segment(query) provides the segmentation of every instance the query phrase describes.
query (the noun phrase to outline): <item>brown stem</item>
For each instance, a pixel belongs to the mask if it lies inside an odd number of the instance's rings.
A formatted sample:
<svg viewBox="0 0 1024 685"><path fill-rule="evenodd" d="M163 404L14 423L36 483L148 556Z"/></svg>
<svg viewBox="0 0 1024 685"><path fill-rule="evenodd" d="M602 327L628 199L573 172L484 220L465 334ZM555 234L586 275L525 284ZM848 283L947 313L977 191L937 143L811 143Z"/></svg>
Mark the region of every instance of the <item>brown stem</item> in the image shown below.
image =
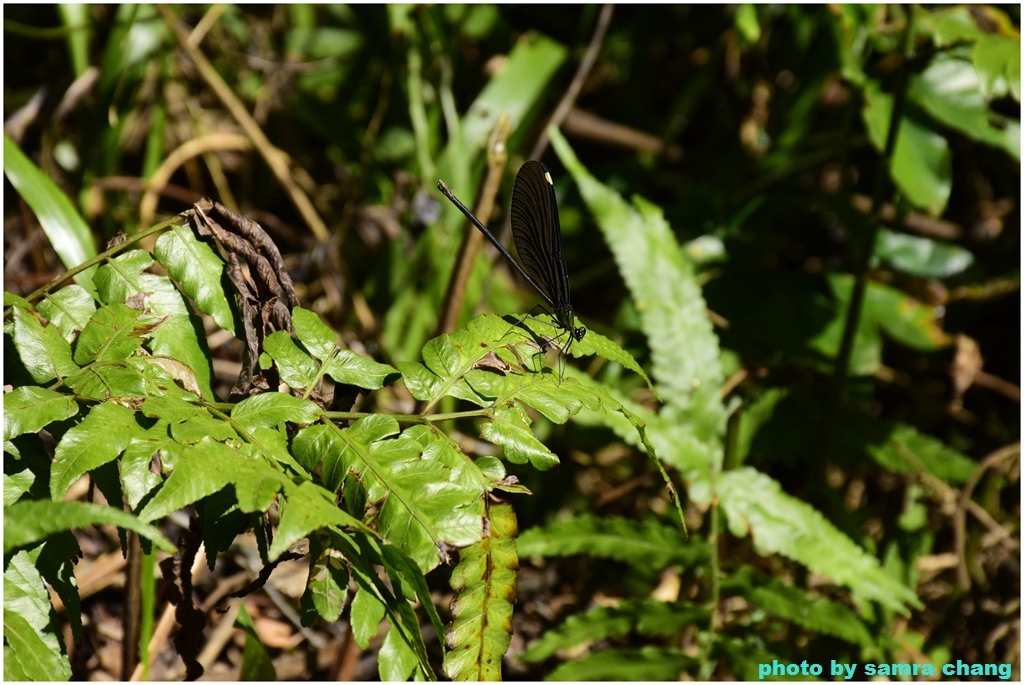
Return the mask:
<svg viewBox="0 0 1024 685"><path fill-rule="evenodd" d="M568 114L562 127L564 134L570 135L624 148L664 156L669 162L679 162L683 156L682 148L668 143L660 137L614 122L609 121L587 112L574 108Z"/></svg>
<svg viewBox="0 0 1024 685"><path fill-rule="evenodd" d="M139 663L139 652L141 605L142 550L138 534L133 531L127 531L128 545L128 563L126 571L125 588L125 608L123 620L121 679L127 681Z"/></svg>
<svg viewBox="0 0 1024 685"><path fill-rule="evenodd" d="M455 330L462 311L466 288L483 236L479 231L467 227L464 231L454 273L449 283L437 329L436 336ZM482 192L475 209L475 215L485 222L492 212L507 157L505 141L509 132L509 123L506 117L502 116L497 123L488 144L487 169Z"/></svg>

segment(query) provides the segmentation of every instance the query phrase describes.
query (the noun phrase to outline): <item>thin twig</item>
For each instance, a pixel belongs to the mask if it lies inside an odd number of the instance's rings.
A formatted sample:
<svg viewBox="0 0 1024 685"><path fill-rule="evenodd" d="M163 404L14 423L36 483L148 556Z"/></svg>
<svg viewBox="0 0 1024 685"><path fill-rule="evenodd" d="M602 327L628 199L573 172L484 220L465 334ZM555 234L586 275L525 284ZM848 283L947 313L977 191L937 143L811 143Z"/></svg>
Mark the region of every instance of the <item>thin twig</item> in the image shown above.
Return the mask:
<svg viewBox="0 0 1024 685"><path fill-rule="evenodd" d="M1021 395L1020 386L997 376L983 371L979 371L975 374L974 381L974 385L994 391L1002 395L1008 399L1019 404L1021 400Z"/></svg>
<svg viewBox="0 0 1024 685"><path fill-rule="evenodd" d="M150 179L133 176L108 176L97 178L91 181L89 187L90 192L95 190L104 191L109 190L122 191L128 193L143 193L153 185ZM155 191L160 195L190 205L201 199L203 195L189 188L172 184L166 184Z"/></svg>
<svg viewBox="0 0 1024 685"><path fill-rule="evenodd" d="M878 210L881 220L889 226L900 222L900 229L933 239L954 242L962 239L965 232L964 228L953 222L944 219L934 218L918 212L911 212L904 217L900 217L894 204L885 202ZM855 193L851 195L850 204L858 211L866 214L872 212L872 200L867 196Z"/></svg>
<svg viewBox="0 0 1024 685"><path fill-rule="evenodd" d="M819 441L822 453L827 453L833 425L840 404L861 315L868 281L869 265L881 224L881 213L885 197L889 187L890 163L893 157L906 102L909 78L914 14L913 6L906 6L906 24L901 40L900 52L903 61L894 90L893 103L884 150L878 161L878 169L872 196L872 211L866 221L866 226L853 269L855 281L848 308L842 337L822 421Z"/></svg>
<svg viewBox="0 0 1024 685"><path fill-rule="evenodd" d="M980 462L963 487L953 518L954 545L958 556L957 575L958 584L962 592L969 592L971 584L970 576L967 570L966 553L966 513L973 503L972 499L973 493L983 474L988 470L1009 459L1020 456L1020 443L1018 442L999 449L987 456Z"/></svg>
<svg viewBox="0 0 1024 685"><path fill-rule="evenodd" d="M158 5L158 10L175 34L181 47L193 62L204 80L250 139L290 198L317 239L324 242L330 235L326 225L309 198L294 180L288 155L272 144L253 117L198 47L191 42L189 33L172 8L166 5Z"/></svg>
<svg viewBox="0 0 1024 685"><path fill-rule="evenodd" d="M526 159L540 159L550 142L547 131L549 126L559 127L572 110L584 83L594 66L613 14L614 4L605 4L601 10L590 43L568 88L556 107ZM507 244L511 228L511 214L505 219L498 237L503 244Z"/></svg>
<svg viewBox="0 0 1024 685"><path fill-rule="evenodd" d="M614 8L613 4L604 4L601 9L590 43L566 92L556 107L547 125L543 128L542 132L530 153L529 159L539 159L549 143L547 131L548 126L560 126L573 108L585 81L592 70L600 51L603 41L611 20Z"/></svg>
<svg viewBox="0 0 1024 685"><path fill-rule="evenodd" d="M185 161L212 151L246 151L252 148L252 141L244 135L218 133L199 137L187 141L171 152L154 172L140 202L139 224L149 224L156 212L158 198L173 175Z"/></svg>
<svg viewBox="0 0 1024 685"><path fill-rule="evenodd" d="M334 663L332 666L330 679L339 682L347 682L355 680L356 671L363 651L359 646L352 633L351 626L344 635L341 647L337 652Z"/></svg>
<svg viewBox="0 0 1024 685"><path fill-rule="evenodd" d="M327 645L326 639L321 635L302 625L300 616L282 594L282 593L268 583L262 588L268 597L283 615L306 639L316 650L324 649Z"/></svg>
<svg viewBox="0 0 1024 685"><path fill-rule="evenodd" d="M674 163L679 162L683 157L683 148L668 142L662 138L613 121L609 121L593 114L574 107L568 114L561 128L562 132L568 136L589 139L603 144L617 146L627 149L664 157L668 161Z"/></svg>

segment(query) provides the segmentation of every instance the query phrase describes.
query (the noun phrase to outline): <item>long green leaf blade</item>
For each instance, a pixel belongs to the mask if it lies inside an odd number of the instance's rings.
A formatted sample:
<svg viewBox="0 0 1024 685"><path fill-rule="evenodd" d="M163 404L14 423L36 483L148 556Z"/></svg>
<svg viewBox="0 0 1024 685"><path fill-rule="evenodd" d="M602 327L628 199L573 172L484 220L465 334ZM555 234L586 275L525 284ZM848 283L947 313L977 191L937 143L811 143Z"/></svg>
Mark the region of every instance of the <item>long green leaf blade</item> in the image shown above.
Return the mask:
<svg viewBox="0 0 1024 685"><path fill-rule="evenodd" d="M5 132L4 137L4 172L18 193L32 209L55 250L68 270L74 268L97 255L96 247L89 228L63 191L33 163L28 158ZM95 292L93 281L95 266L75 275L75 281L91 293Z"/></svg>
<svg viewBox="0 0 1024 685"><path fill-rule="evenodd" d="M747 597L751 602L784 619L818 632L830 635L864 647L872 647L876 642L862 619L851 609L834 601L815 596L800 588L795 587L775 578L761 577L748 565L738 573L722 582L723 589L736 591Z"/></svg>
<svg viewBox="0 0 1024 685"><path fill-rule="evenodd" d="M24 500L4 508L4 552L40 541L53 534L63 531L80 529L95 525L113 525L133 531L150 540L164 551L173 552L176 547L155 528L129 513L112 507L84 503L43 500Z"/></svg>

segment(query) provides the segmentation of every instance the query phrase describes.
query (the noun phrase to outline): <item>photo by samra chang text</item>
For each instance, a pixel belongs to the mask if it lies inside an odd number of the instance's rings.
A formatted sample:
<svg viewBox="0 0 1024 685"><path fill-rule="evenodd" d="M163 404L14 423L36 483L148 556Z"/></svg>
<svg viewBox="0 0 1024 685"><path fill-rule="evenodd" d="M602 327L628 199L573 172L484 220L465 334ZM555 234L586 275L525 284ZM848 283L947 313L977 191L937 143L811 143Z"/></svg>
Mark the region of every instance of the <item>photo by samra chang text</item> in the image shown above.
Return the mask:
<svg viewBox="0 0 1024 685"><path fill-rule="evenodd" d="M1012 666L1007 663L972 663L959 660L937 665L929 663L844 663L834 660L826 664L805 661L797 663L790 663L775 660L771 662L758 664L759 679L791 676L806 676L847 680L856 680L878 676L888 677L909 676L937 676L941 678L960 679L968 677L983 677L1007 680L1012 677Z"/></svg>

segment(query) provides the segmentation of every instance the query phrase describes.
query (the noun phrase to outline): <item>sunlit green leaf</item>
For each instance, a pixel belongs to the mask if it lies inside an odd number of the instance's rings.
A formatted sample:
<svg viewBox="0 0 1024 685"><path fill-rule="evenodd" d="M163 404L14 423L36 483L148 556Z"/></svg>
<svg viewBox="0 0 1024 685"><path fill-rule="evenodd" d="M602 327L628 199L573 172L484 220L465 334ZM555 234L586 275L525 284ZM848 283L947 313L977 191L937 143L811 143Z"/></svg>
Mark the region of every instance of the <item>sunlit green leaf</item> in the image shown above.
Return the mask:
<svg viewBox="0 0 1024 685"><path fill-rule="evenodd" d="M370 640L377 635L380 622L385 617L385 605L370 591L360 588L355 595L351 606L350 625L353 632L353 637L358 645L364 649L368 648Z"/></svg>
<svg viewBox="0 0 1024 685"><path fill-rule="evenodd" d="M974 255L964 248L932 239L890 231L882 228L875 246L874 255L901 271L924 278L946 278L962 272L974 262Z"/></svg>
<svg viewBox="0 0 1024 685"><path fill-rule="evenodd" d="M530 420L521 407L498 407L494 413L494 420L484 423L481 428L481 437L503 448L505 458L514 463L530 463L539 470L547 470L558 464L560 460L543 443L539 441L530 429Z"/></svg>
<svg viewBox="0 0 1024 685"><path fill-rule="evenodd" d="M376 362L360 355L350 350L339 350L336 355L325 363L325 373L339 383L349 384L368 389L378 389L382 387L385 378L397 372L395 368L389 365Z"/></svg>
<svg viewBox="0 0 1024 685"><path fill-rule="evenodd" d="M44 580L38 567L40 549L21 551L11 555L4 571L4 680L31 681L68 681L71 676L71 668L66 656L62 653L60 640L50 627L56 618Z"/></svg>
<svg viewBox="0 0 1024 685"><path fill-rule="evenodd" d="M308 389L322 374L332 377L336 382L374 389L382 387L384 378L397 372L393 367L375 362L349 350L340 350L336 345L336 336L313 312L297 307L293 311L293 324L295 335L312 357L297 347L288 332L277 331L265 340L265 350L274 360L284 382L296 389ZM313 358L324 364L323 369Z"/></svg>
<svg viewBox="0 0 1024 685"><path fill-rule="evenodd" d="M971 42L977 39L983 32L978 27L972 17L969 8L962 6L944 7L938 9L919 9L921 16L921 24L924 29L934 33L936 44L942 48L959 42Z"/></svg>
<svg viewBox="0 0 1024 685"><path fill-rule="evenodd" d="M113 398L142 397L147 396L147 380L139 366L123 362L95 362L65 378L65 382L76 394L93 399L102 400Z"/></svg>
<svg viewBox="0 0 1024 685"><path fill-rule="evenodd" d="M306 610L307 604L311 605L317 615L326 621L337 621L343 611L348 595L350 577L342 554L330 546L330 535L310 535L310 552L311 560L306 588L302 600L304 610L303 625L311 625L312 617L307 618Z"/></svg>
<svg viewBox="0 0 1024 685"><path fill-rule="evenodd" d="M988 98L997 98L1009 95L1019 103L1021 99L1020 76L1020 68L1021 58L1019 37L990 34L986 32L979 32L972 56L973 62L981 78L981 85L984 95ZM1019 159L1019 148L1015 156ZM1019 121L1016 126L1019 132Z"/></svg>
<svg viewBox="0 0 1024 685"><path fill-rule="evenodd" d="M78 405L71 397L45 388L29 386L21 386L3 395L3 411L4 431L3 436L5 441L26 433L34 433L54 421L66 419L76 414L79 409Z"/></svg>
<svg viewBox="0 0 1024 685"><path fill-rule="evenodd" d="M327 360L336 348L336 335L314 312L297 306L292 312L292 324L297 338L314 357L322 362Z"/></svg>
<svg viewBox="0 0 1024 685"><path fill-rule="evenodd" d="M277 558L292 544L316 530L329 526L351 527L370 532L361 522L336 506L333 499L328 492L312 483L304 482L297 487L287 489L287 504L281 518L275 538L268 554L272 560Z"/></svg>
<svg viewBox="0 0 1024 685"><path fill-rule="evenodd" d="M14 307L14 343L21 361L37 383L46 383L56 378L67 376L77 371L79 367L73 362L70 345L62 336L57 326L49 323L45 327L33 313L20 307Z"/></svg>
<svg viewBox="0 0 1024 685"><path fill-rule="evenodd" d="M1020 160L1020 123L991 111L982 88L982 81L974 65L964 59L938 59L912 81L907 93L935 119L972 139L1002 149L1015 159ZM1019 41L1002 40L1016 45L1016 61L1020 60ZM975 54L982 48L980 42Z"/></svg>
<svg viewBox="0 0 1024 685"><path fill-rule="evenodd" d="M289 482L284 476L265 461L248 457L240 450L205 437L201 442L181 451L173 472L160 490L138 515L142 521L153 521L217 492L229 484L234 486L240 506L247 502L253 511L268 506L274 494Z"/></svg>
<svg viewBox="0 0 1024 685"><path fill-rule="evenodd" d="M117 458L133 437L143 432L135 420L135 414L133 410L112 402L105 402L94 407L82 421L65 434L55 449L50 485L50 492L54 500L60 500L78 477L85 473Z"/></svg>
<svg viewBox="0 0 1024 685"><path fill-rule="evenodd" d="M153 460L158 457L164 469L171 469L184 447L167 435L167 423L161 420L144 433L133 438L126 447L120 460L120 475L125 498L129 506L135 510L144 499L163 482L162 476L154 473L151 467Z"/></svg>
<svg viewBox="0 0 1024 685"><path fill-rule="evenodd" d="M75 363L82 366L97 359L101 361L116 361L125 359L142 345L142 336L151 331L160 322L141 317L143 312L115 303L100 309L94 314L78 339L74 354Z"/></svg>
<svg viewBox="0 0 1024 685"><path fill-rule="evenodd" d="M946 207L952 187L952 157L948 143L943 136L915 120L905 116L899 123L899 132L890 165L890 172L895 183L905 194L909 201L934 216L940 215ZM877 150L884 150L892 116L892 97L881 91L875 82L869 82L869 86L864 90L865 102L862 114L870 140Z"/></svg>
<svg viewBox="0 0 1024 685"><path fill-rule="evenodd" d="M63 336L69 343L73 342L78 333L82 331L96 310L96 302L84 288L75 284L71 284L62 288L55 293L49 294L37 304L38 311L60 329Z"/></svg>
<svg viewBox="0 0 1024 685"><path fill-rule="evenodd" d="M186 294L194 300L201 311L211 316L221 328L232 332L235 328L232 310L223 287L225 264L208 244L196 238L192 230L185 226L174 226L156 241L154 253L157 259L182 287Z"/></svg>
<svg viewBox="0 0 1024 685"><path fill-rule="evenodd" d="M312 423L320 416L321 410L317 405L308 400L277 392L269 392L252 396L237 404L232 411L231 418L250 430L259 426L274 428L282 423L289 422L304 424Z"/></svg>
<svg viewBox="0 0 1024 685"><path fill-rule="evenodd" d="M401 633L397 630L388 630L380 651L380 657L378 661L378 672L382 682L400 682L408 680L413 674L418 664L418 660L415 654L402 638Z"/></svg>
<svg viewBox="0 0 1024 685"><path fill-rule="evenodd" d="M377 518L377 531L413 558L425 573L440 563L439 548L444 545L458 547L477 541L483 531L481 522L483 487L478 478L460 475L465 471L465 457L428 431L413 428L397 438L384 437L398 432L397 422L386 416L371 416L356 422L348 429L342 430L332 427L336 434L333 439L345 447L334 452L344 469L353 473L361 481L368 501L381 503Z"/></svg>
<svg viewBox="0 0 1024 685"><path fill-rule="evenodd" d="M749 4L742 4L737 6L734 20L734 24L739 34L747 45L753 44L757 42L760 36L761 31L757 15L756 6Z"/></svg>
<svg viewBox="0 0 1024 685"><path fill-rule="evenodd" d="M4 545L5 553L15 548L37 542L55 533L68 530L76 530L95 525L113 525L133 531L150 540L164 551L173 552L175 548L155 527L146 524L140 519L118 508L84 503L43 500L24 500L4 509Z"/></svg>
<svg viewBox="0 0 1024 685"><path fill-rule="evenodd" d="M28 310L32 309L32 304L25 298L5 290L4 293L4 307L16 306Z"/></svg>
<svg viewBox="0 0 1024 685"><path fill-rule="evenodd" d="M952 340L942 329L937 319L938 313L934 308L919 302L903 291L881 283L869 282L865 296L862 318L864 325L876 326L897 341L914 349L925 351L933 351L949 345ZM828 276L830 285L837 298L844 303L849 301L853 285L853 278L846 275L833 273Z"/></svg>
<svg viewBox="0 0 1024 685"><path fill-rule="evenodd" d="M109 303L125 303L132 297L147 313L167 318L151 333L147 346L154 354L168 356L186 365L190 371L201 396L212 400L211 377L211 359L201 321L193 313L169 278L143 272L154 264L148 252L133 250L113 259L99 269L96 278L100 298Z"/></svg>
<svg viewBox="0 0 1024 685"><path fill-rule="evenodd" d="M297 347L288 331L277 331L266 338L264 342L264 350L275 362L282 381L292 388L299 390L303 390L309 387L319 378L319 368L316 362L307 354Z"/></svg>
<svg viewBox="0 0 1024 685"><path fill-rule="evenodd" d="M109 260L98 269L95 276L97 291L102 302L109 303L115 302L124 303L130 296L143 291L141 277L143 271L153 265L153 260L149 253L142 250L131 250Z"/></svg>

